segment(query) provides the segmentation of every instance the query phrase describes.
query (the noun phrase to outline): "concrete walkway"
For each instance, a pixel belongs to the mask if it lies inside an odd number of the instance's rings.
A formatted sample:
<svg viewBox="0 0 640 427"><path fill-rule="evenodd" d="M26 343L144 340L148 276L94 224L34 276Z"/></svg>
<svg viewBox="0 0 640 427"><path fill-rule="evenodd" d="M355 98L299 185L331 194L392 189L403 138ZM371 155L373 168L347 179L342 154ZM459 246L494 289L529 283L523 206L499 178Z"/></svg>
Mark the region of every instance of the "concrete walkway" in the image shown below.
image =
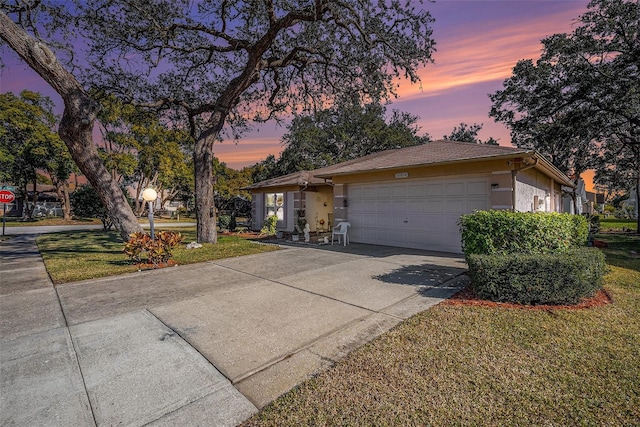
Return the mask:
<svg viewBox="0 0 640 427"><path fill-rule="evenodd" d="M35 236L20 236L0 243L0 425L237 425L283 393L409 317L449 297L466 284L465 265L459 256L366 245L310 247L287 247L275 252L81 282L52 287L35 244Z"/></svg>

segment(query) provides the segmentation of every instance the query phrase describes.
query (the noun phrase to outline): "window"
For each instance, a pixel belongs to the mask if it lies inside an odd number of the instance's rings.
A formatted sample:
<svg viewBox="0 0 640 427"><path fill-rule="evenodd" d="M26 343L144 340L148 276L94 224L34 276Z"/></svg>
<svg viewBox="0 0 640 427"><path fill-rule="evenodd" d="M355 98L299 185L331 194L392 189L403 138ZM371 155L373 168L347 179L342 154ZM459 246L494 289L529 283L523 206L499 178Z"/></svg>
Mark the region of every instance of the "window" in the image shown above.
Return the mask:
<svg viewBox="0 0 640 427"><path fill-rule="evenodd" d="M266 193L265 196L265 217L276 215L279 221L284 221L284 193Z"/></svg>

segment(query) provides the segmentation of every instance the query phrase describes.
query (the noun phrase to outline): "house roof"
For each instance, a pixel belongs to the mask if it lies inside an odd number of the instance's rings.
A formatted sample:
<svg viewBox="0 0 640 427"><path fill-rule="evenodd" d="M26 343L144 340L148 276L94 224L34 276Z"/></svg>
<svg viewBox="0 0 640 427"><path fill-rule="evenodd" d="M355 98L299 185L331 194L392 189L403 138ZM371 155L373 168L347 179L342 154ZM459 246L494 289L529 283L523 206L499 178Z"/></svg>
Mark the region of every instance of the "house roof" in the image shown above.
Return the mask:
<svg viewBox="0 0 640 427"><path fill-rule="evenodd" d="M325 180L340 175L347 175L392 169L424 166L442 164L461 163L473 161L509 158L516 156L533 158L537 159L536 167L543 168L564 185L573 186L569 178L536 151L519 148L442 140L438 140L424 144L403 148L383 151L323 168L310 171L302 171L256 183L246 188L253 189L294 185L317 185L324 184Z"/></svg>
<svg viewBox="0 0 640 427"><path fill-rule="evenodd" d="M325 177L388 169L435 164L458 162L470 160L488 159L498 157L529 154L534 152L524 149L492 145L476 144L443 140L439 140L425 144L375 153L361 158L335 165L328 171L316 171L315 175Z"/></svg>
<svg viewBox="0 0 640 427"><path fill-rule="evenodd" d="M275 187L298 186L325 184L325 179L316 177L312 175L319 171L323 171L325 169L319 169L312 171L299 171L286 175L269 179L264 181L258 182L246 187L242 189L255 189Z"/></svg>
<svg viewBox="0 0 640 427"><path fill-rule="evenodd" d="M536 160L536 168L545 170L564 185L574 186L570 179L538 152L521 148L443 140L439 140L425 144L380 152L342 163L320 170L313 171L314 175L321 178L329 178L339 175L346 175L393 169L443 164L461 163L482 160L492 160L504 158L523 157L528 157Z"/></svg>

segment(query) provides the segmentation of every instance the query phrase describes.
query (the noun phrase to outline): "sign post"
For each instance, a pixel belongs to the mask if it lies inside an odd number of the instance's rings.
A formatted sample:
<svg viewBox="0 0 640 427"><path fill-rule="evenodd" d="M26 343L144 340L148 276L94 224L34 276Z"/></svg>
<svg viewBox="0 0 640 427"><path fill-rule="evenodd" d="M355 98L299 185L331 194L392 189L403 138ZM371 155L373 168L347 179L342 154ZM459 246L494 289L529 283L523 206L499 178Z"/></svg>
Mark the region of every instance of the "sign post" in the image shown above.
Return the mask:
<svg viewBox="0 0 640 427"><path fill-rule="evenodd" d="M0 192L0 201L3 205L3 216L2 235L5 236L6 218L6 208L8 203L12 203L15 199L15 195L11 190L7 189L2 189Z"/></svg>

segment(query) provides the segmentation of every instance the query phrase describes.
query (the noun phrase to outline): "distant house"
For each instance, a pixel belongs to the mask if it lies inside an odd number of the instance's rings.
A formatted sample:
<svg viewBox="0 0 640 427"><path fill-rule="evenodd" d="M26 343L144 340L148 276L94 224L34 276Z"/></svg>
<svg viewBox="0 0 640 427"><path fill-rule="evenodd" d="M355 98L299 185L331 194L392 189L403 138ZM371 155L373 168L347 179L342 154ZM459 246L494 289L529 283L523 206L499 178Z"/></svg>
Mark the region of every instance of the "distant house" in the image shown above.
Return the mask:
<svg viewBox="0 0 640 427"><path fill-rule="evenodd" d="M259 230L268 215L278 215L278 230L293 231L299 217L303 217L309 224L312 231L329 230L331 226L341 221L349 221L351 225L351 241L355 242L461 253L460 235L457 223L460 215L478 210L501 209L520 211L562 212L562 186L573 187L571 180L537 152L518 148L447 141L436 141L427 144L381 152L313 171L302 171L256 183L246 188L252 192L252 229Z"/></svg>
<svg viewBox="0 0 640 427"><path fill-rule="evenodd" d="M639 213L638 202L636 194L636 190L634 186L629 192L629 198L622 202L622 206L633 218L637 218Z"/></svg>

